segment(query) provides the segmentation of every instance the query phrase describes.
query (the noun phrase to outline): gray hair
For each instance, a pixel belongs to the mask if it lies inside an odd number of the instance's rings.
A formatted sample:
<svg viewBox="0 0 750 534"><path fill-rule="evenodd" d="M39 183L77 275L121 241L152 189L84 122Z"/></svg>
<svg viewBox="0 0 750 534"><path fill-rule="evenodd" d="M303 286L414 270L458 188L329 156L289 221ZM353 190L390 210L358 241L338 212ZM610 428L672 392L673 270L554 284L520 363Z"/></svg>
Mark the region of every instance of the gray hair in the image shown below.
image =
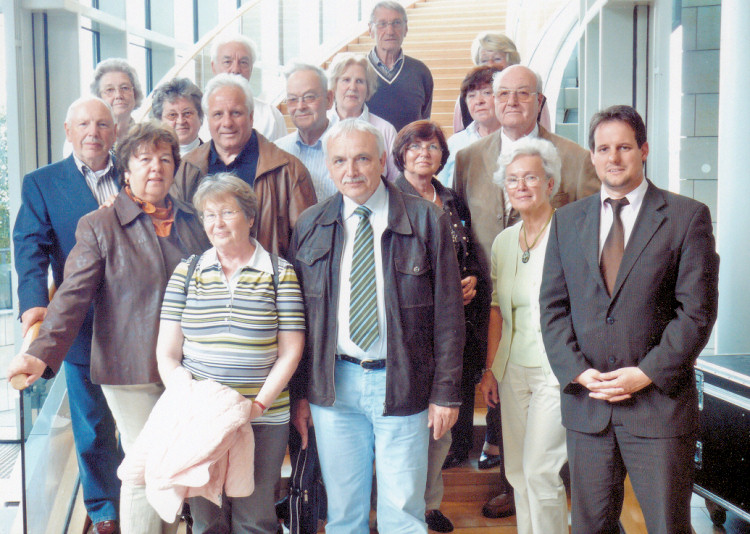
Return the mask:
<svg viewBox="0 0 750 534"><path fill-rule="evenodd" d="M508 152L501 155L498 160L499 169L495 172L493 179L496 184L505 188L506 169L517 157L526 155L537 156L541 159L544 170L547 178L553 181L553 188L550 197L553 197L559 189L561 180L561 159L554 145L549 141L543 139L530 137L526 136L519 139L510 146Z"/></svg>
<svg viewBox="0 0 750 534"><path fill-rule="evenodd" d="M294 73L307 71L312 72L318 77L320 85L324 93L328 91L328 79L324 71L320 68L314 65L300 62L292 62L284 71L285 80L286 78L287 82Z"/></svg>
<svg viewBox="0 0 750 534"><path fill-rule="evenodd" d="M327 73L330 87L335 91L337 83L347 68L352 65L358 65L364 68L367 88L366 101L372 97L377 89L378 83L378 76L367 57L363 54L348 52L342 52L335 55L328 68Z"/></svg>
<svg viewBox="0 0 750 534"><path fill-rule="evenodd" d="M543 92L543 84L540 75L528 67L520 65L511 65L493 75L493 93L497 93L501 85L503 77L508 73L517 70L522 69L532 73L536 80L536 92L541 95Z"/></svg>
<svg viewBox="0 0 750 534"><path fill-rule="evenodd" d="M405 9L399 2L390 0L383 0L375 4L371 12L370 19L370 24L375 24L375 11L380 8L391 10L398 12L403 19L404 23L408 22L407 18L407 14Z"/></svg>
<svg viewBox="0 0 750 534"><path fill-rule="evenodd" d="M231 34L222 35L214 39L211 49L211 60L215 63L218 59L218 51L221 46L231 43L239 43L244 46L250 58L251 66L254 65L258 57L257 46L253 40L239 33L229 33Z"/></svg>
<svg viewBox="0 0 750 534"><path fill-rule="evenodd" d="M125 59L119 58L110 58L99 62L94 72L94 77L90 87L91 93L97 96L101 96L101 92L100 88L101 78L106 74L112 72L122 72L128 75L134 92L135 107L138 108L141 104L144 95L140 85L136 71Z"/></svg>
<svg viewBox="0 0 750 534"><path fill-rule="evenodd" d="M157 87L153 93L152 98L151 116L159 120L162 119L164 104L165 102L174 103L177 99L182 98L188 99L192 103L196 109L200 120L203 121L203 112L201 104L202 94L200 88L187 78L176 78Z"/></svg>
<svg viewBox="0 0 750 534"><path fill-rule="evenodd" d="M506 61L509 66L520 63L520 55L517 50L515 43L508 37L504 34L497 32L487 32L485 31L478 34L472 42L471 49L471 57L475 65L479 65L481 52L483 50L494 52L506 53Z"/></svg>
<svg viewBox="0 0 750 534"><path fill-rule="evenodd" d="M99 97L92 95L87 95L77 99L71 103L67 110L65 119L65 123L69 124L72 118L74 112L77 108L86 103L94 101L98 102L104 105L109 112L112 118L113 124L116 122L116 119L111 105Z"/></svg>
<svg viewBox="0 0 750 534"><path fill-rule="evenodd" d="M248 114L252 114L254 110L254 98L248 81L240 75L225 73L220 73L212 78L207 84L202 99L202 107L205 114L209 114L208 104L211 95L219 89L226 87L235 87L241 89L245 95L245 101L248 112Z"/></svg>
<svg viewBox="0 0 750 534"><path fill-rule="evenodd" d="M221 197L230 197L235 199L240 209L248 221L256 218L258 211L258 202L257 197L252 187L234 174L229 172L222 172L204 177L201 181L193 197L193 205L200 215L202 216L206 203Z"/></svg>
<svg viewBox="0 0 750 534"><path fill-rule="evenodd" d="M386 147L384 139L380 131L368 122L354 118L350 118L336 122L325 135L325 139L323 145L324 155L327 160L328 156L328 144L333 139L351 134L355 132L361 132L368 133L374 136L376 140L379 159L386 151Z"/></svg>

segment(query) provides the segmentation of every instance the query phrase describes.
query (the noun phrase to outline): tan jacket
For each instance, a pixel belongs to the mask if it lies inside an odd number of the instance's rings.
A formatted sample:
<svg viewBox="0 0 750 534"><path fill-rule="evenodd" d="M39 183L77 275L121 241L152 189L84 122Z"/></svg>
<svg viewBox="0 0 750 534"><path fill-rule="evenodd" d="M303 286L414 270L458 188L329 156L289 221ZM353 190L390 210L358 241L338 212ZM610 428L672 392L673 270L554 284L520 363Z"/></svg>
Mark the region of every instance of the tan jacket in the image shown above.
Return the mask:
<svg viewBox="0 0 750 534"><path fill-rule="evenodd" d="M497 162L501 149L501 136L499 130L457 152L456 159L454 189L470 210L472 221L472 241L480 245L477 252L485 274L489 275L489 269L492 244L495 238L505 227L505 202L503 189L493 182L493 176L499 167ZM556 147L562 161L562 176L560 188L551 203L556 208L585 197L599 191L600 183L590 159L590 152L575 143L550 132L539 125L539 137L549 141Z"/></svg>
<svg viewBox="0 0 750 534"><path fill-rule="evenodd" d="M282 150L256 132L259 152L254 187L258 200L259 211L254 227L257 239L264 248L285 258L289 246L292 230L300 214L307 208L318 203L309 173L303 164L294 156ZM192 198L201 179L207 174L211 142L199 146L184 157L178 170L171 191L172 195L188 204L192 204Z"/></svg>
<svg viewBox="0 0 750 534"><path fill-rule="evenodd" d="M64 358L92 304L94 308L94 315L91 354L91 376L94 383L113 385L133 385L159 382L155 353L161 306L166 285L176 265L166 265L157 236L149 216L122 191L115 199L113 206L96 210L81 218L76 231L76 243L69 255L65 266L64 280L48 307L48 311L37 338L30 346L28 353L44 361L53 372L58 372ZM175 220L173 229L190 255L200 253L210 246L199 220L192 213L180 209L179 202L175 202Z"/></svg>

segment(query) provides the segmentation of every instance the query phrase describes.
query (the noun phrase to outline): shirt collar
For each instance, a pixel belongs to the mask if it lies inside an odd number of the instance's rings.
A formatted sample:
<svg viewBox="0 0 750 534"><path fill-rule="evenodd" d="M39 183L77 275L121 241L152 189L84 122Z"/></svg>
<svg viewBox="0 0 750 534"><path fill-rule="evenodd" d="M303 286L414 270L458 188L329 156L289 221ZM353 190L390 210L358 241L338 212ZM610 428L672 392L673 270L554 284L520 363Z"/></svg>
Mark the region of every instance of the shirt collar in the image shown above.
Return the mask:
<svg viewBox="0 0 750 534"><path fill-rule="evenodd" d="M396 70L404 59L403 46L401 49L398 57L394 64L393 68L389 68L382 62L377 54L376 48L375 47L371 50L370 54L373 64L387 72L392 72Z"/></svg>
<svg viewBox="0 0 750 534"><path fill-rule="evenodd" d="M180 145L180 155L182 156L186 154L198 146L199 146L200 142L201 141L199 137L195 137L197 138L192 142L185 145Z"/></svg>
<svg viewBox="0 0 750 534"><path fill-rule="evenodd" d="M107 164L104 169L97 171L92 170L81 160L77 156L74 151L73 155L75 164L80 172L85 176L87 171L91 173L99 180L103 177L108 174L113 167L113 163L112 158L108 155L108 160Z"/></svg>
<svg viewBox="0 0 750 534"><path fill-rule="evenodd" d="M501 152L505 153L505 151L514 141L507 136L504 132L503 128L500 129L501 141ZM539 128L538 124L535 124L531 132L522 137L537 138L539 135Z"/></svg>
<svg viewBox="0 0 750 534"><path fill-rule="evenodd" d="M299 128L296 132L296 137L295 141L298 146L303 147L312 148L322 150L322 143L333 124L333 121L329 118L328 123L326 128L323 133L317 141L313 145L309 145L304 142L301 137L299 133Z"/></svg>
<svg viewBox="0 0 750 534"><path fill-rule="evenodd" d="M635 210L640 206L647 190L648 186L648 182L644 177L641 183L624 197L628 199L628 205ZM603 186L600 190L600 204L602 208L604 208L605 202L610 197L605 190Z"/></svg>
<svg viewBox="0 0 750 534"><path fill-rule="evenodd" d="M384 213L386 209L387 211L388 199L387 191L381 178L380 183L375 191L363 205L370 209L374 215ZM343 195L343 219L345 220L352 216L355 210L360 205L345 195Z"/></svg>
<svg viewBox="0 0 750 534"><path fill-rule="evenodd" d="M270 255L255 238L250 237L250 241L255 246L255 251L247 263L240 270L247 268L271 274L273 274L273 268ZM203 254L200 264L200 268L203 269L214 266L221 270L221 265L218 258L216 248L212 247Z"/></svg>

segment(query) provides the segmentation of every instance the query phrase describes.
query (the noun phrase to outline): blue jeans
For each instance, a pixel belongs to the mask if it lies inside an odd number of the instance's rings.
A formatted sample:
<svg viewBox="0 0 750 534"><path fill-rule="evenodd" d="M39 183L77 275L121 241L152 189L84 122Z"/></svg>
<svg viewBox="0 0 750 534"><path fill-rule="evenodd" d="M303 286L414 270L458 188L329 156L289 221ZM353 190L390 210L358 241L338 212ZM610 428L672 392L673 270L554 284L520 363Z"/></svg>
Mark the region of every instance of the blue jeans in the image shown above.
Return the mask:
<svg viewBox="0 0 750 534"><path fill-rule="evenodd" d="M383 416L386 384L386 370L367 371L355 364L337 360L335 368L335 383L336 399L333 407L311 406L322 473L328 494L328 513L327 534L368 534L373 461L375 461L378 501L377 507L378 531L384 534L397 532L426 533L424 496L426 482L429 434L427 410L408 416Z"/></svg>
<svg viewBox="0 0 750 534"><path fill-rule="evenodd" d="M120 494L120 481L117 476L116 471L123 457L116 439L114 420L103 395L100 386L91 382L89 364L78 364L65 361L64 366L72 424L85 507L93 523L109 520L117 520Z"/></svg>

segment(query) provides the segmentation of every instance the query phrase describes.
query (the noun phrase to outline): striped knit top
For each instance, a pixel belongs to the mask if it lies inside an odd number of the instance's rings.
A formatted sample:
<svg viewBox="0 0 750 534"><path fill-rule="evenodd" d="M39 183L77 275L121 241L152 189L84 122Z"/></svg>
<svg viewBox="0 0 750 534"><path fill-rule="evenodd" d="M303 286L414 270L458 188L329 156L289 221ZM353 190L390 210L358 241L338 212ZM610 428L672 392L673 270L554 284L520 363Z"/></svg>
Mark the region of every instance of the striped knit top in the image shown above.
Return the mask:
<svg viewBox="0 0 750 534"><path fill-rule="evenodd" d="M277 330L297 331L305 329L303 301L299 283L291 265L283 259L278 260L278 289L274 295L272 263L270 256L257 241L253 240L256 249L248 264L240 269L228 280L222 270L214 247L202 254L185 296L184 290L189 260L182 261L175 270L167 286L161 313L161 320L180 321L184 337L182 365L188 369L196 379L211 379L233 388L250 399L255 399L277 358ZM265 414L254 420L254 424L281 424L289 421L289 395L286 387Z"/></svg>

